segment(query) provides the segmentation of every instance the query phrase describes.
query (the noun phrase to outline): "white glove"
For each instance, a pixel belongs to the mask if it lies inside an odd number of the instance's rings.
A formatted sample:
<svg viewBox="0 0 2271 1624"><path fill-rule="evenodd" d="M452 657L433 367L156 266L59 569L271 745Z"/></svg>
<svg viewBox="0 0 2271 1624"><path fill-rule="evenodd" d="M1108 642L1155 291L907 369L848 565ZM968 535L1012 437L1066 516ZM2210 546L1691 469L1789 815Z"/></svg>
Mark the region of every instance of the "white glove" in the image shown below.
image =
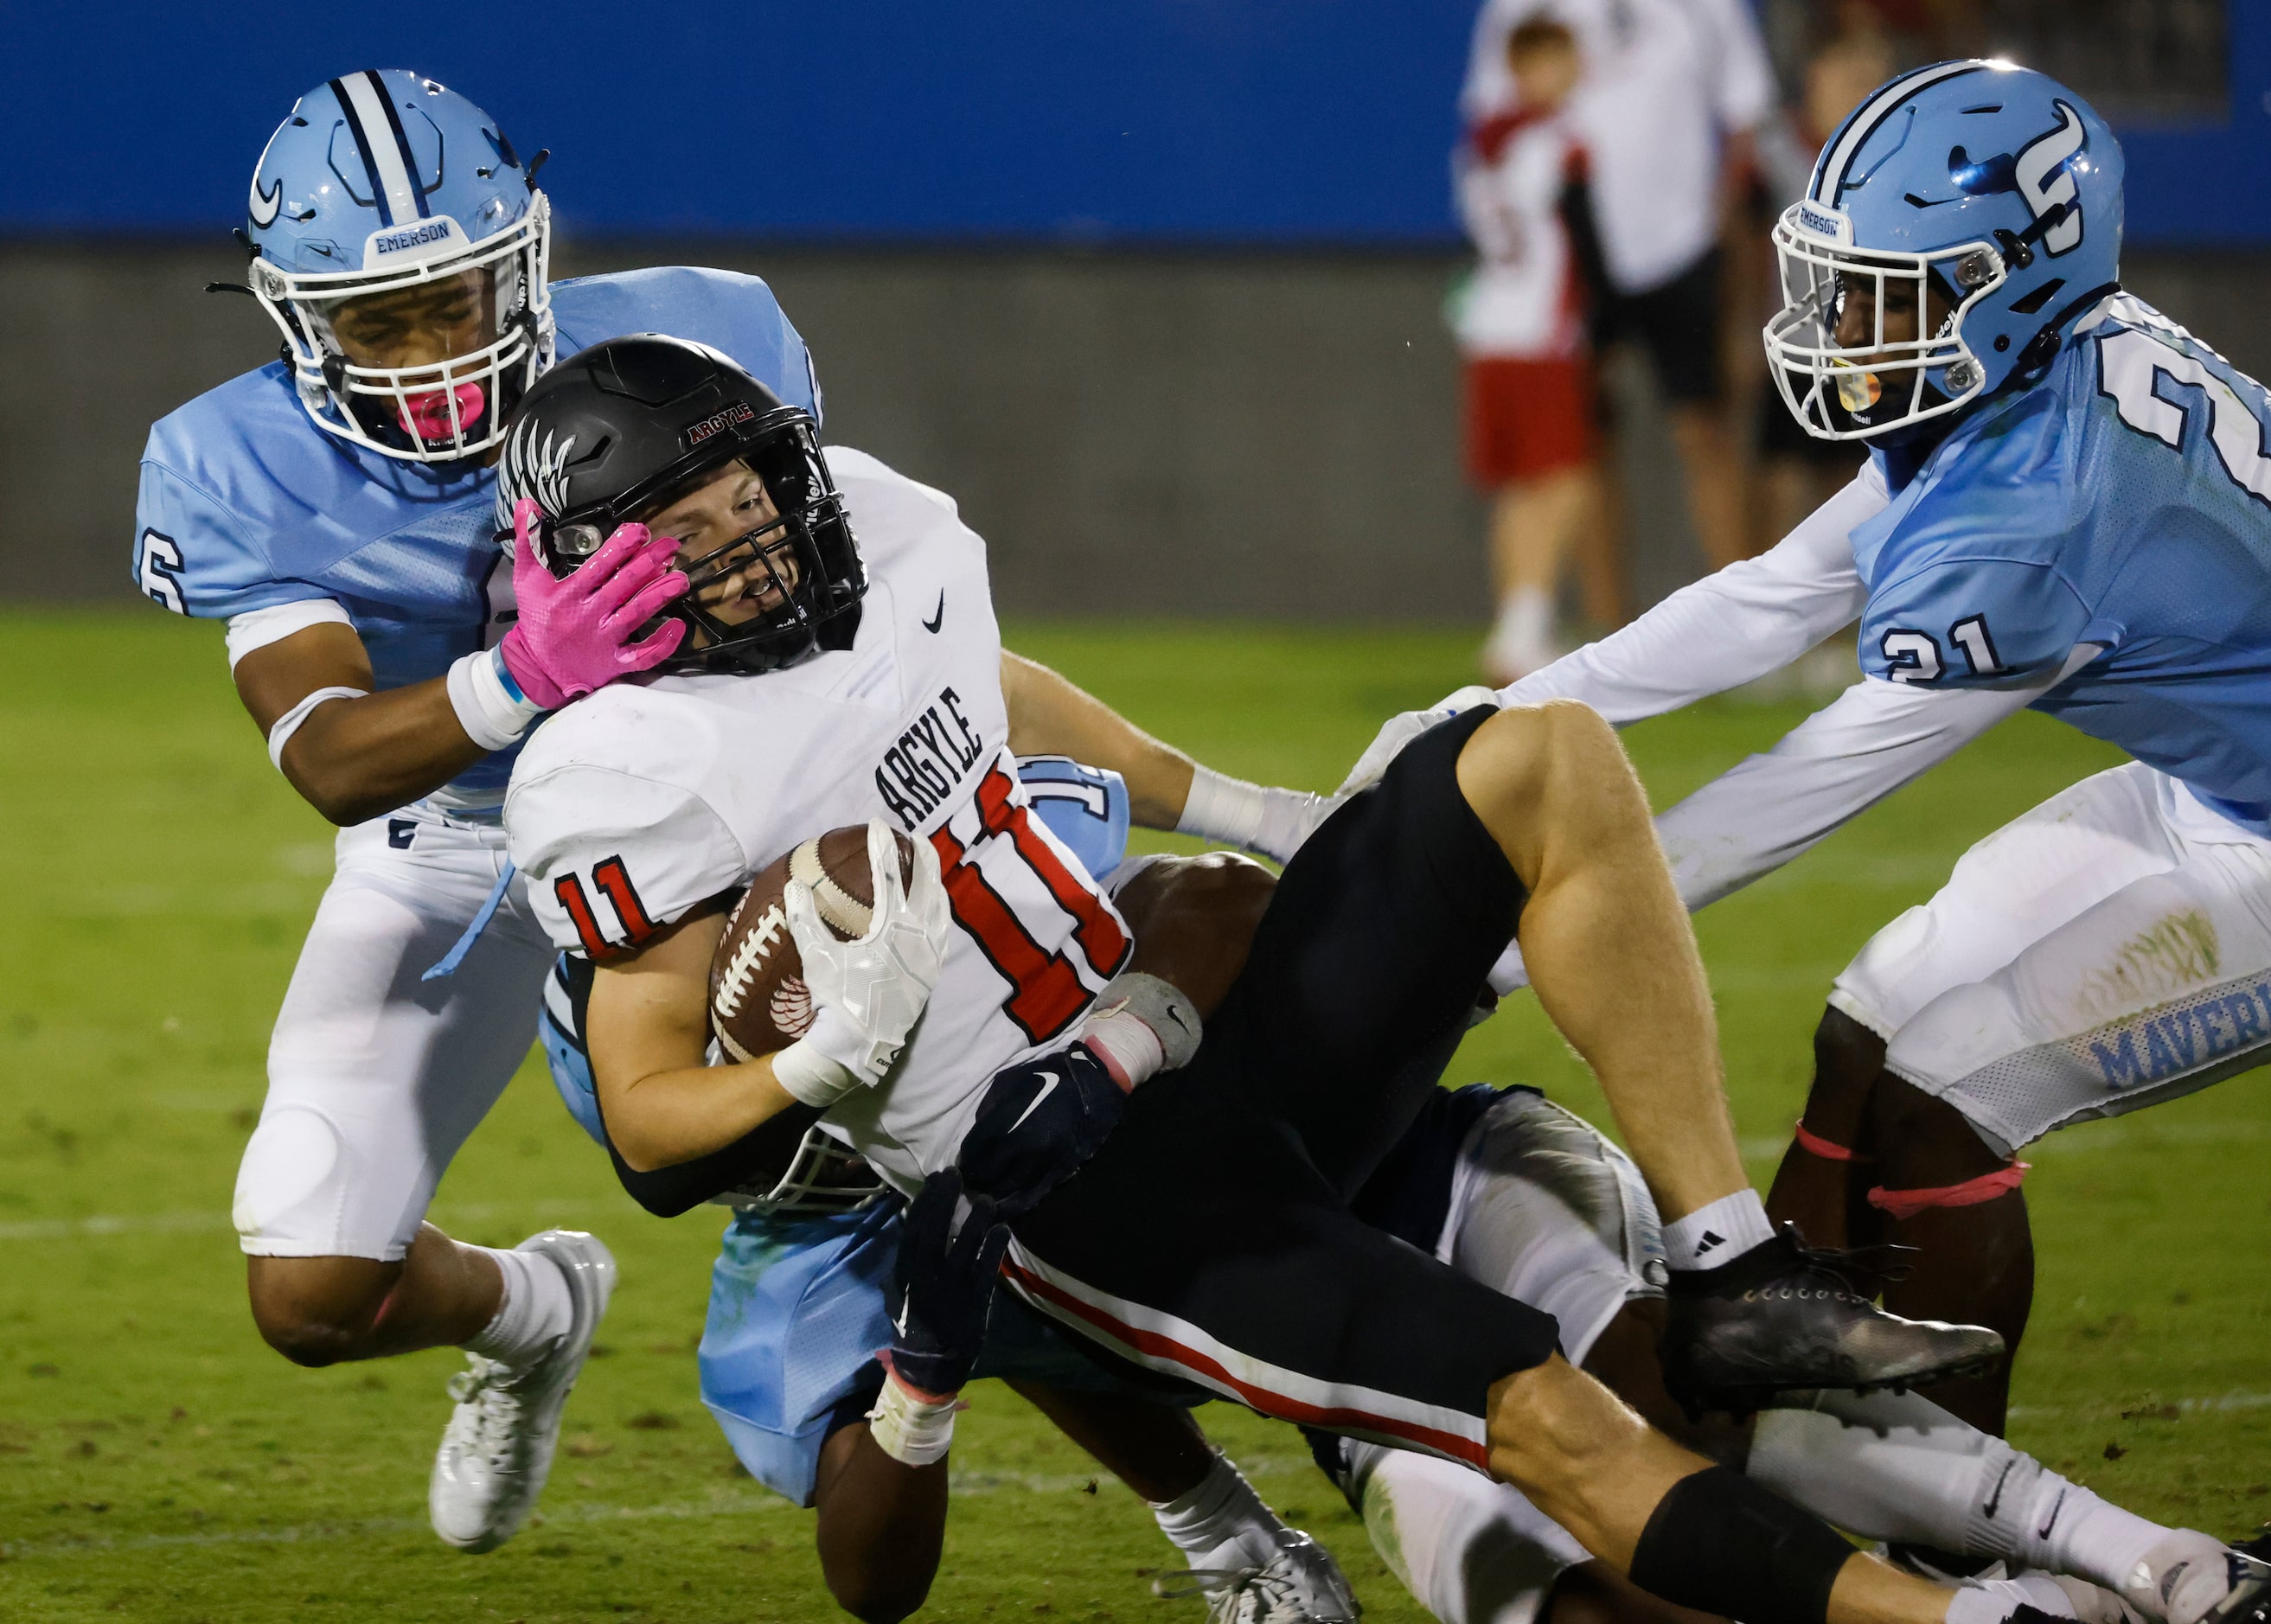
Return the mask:
<svg viewBox="0 0 2271 1624"><path fill-rule="evenodd" d="M1404 712L1389 719L1360 756L1333 798L1334 804L1377 783L1397 755L1417 737L1453 717L1482 704L1499 709L1500 701L1496 690L1479 685L1464 686L1427 710Z"/></svg>
<svg viewBox="0 0 2271 1624"><path fill-rule="evenodd" d="M867 933L845 942L819 918L809 888L793 880L785 889L783 911L802 960L803 978L818 1009L812 1028L773 1061L776 1076L793 1096L824 1109L853 1087L877 1084L893 1065L942 973L952 919L936 851L927 840L915 839L913 882L903 889L896 840L882 819L868 823L868 855L875 902Z"/></svg>

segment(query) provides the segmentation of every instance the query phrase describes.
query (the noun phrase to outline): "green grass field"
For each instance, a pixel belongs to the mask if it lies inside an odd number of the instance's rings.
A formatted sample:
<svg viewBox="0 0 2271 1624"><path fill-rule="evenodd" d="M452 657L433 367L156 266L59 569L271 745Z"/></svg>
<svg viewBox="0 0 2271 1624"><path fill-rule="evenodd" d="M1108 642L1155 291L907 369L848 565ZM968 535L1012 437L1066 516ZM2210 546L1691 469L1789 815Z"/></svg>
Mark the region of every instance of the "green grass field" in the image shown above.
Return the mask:
<svg viewBox="0 0 2271 1624"><path fill-rule="evenodd" d="M268 1353L251 1331L227 1211L236 1161L261 1099L266 1030L329 867L329 831L271 770L227 682L218 629L132 611L0 615L0 806L11 916L0 938L0 1618L45 1620L800 1620L836 1617L810 1549L810 1519L742 1477L697 1401L693 1358L719 1213L657 1221L633 1208L531 1062L450 1172L433 1216L463 1238L503 1246L548 1223L592 1228L616 1250L624 1284L579 1391L540 1523L491 1556L450 1553L425 1530L424 1486L455 1352L310 1373ZM2036 1149L2029 1192L2042 1250L2037 1312L2018 1370L2014 1436L2060 1468L2146 1513L2232 1536L2271 1516L2271 1296L2263 1277L2271 1085L2260 1072L2149 1114L2071 1131ZM1798 863L1698 921L1720 1004L1735 1112L1762 1180L1804 1094L1812 1029L1833 973L1880 922L1927 895L1968 842L2115 756L2031 716L2007 726ZM1384 717L1468 680L1463 635L1031 625L1011 638L1214 764L1260 779L1328 787ZM1153 1601L1139 1576L1172 1556L1142 1508L990 1382L958 1432L955 1515L929 1617L1195 1620L1197 1604ZM1396 1588L1292 1431L1217 1404L1202 1416L1278 1507L1336 1548L1375 1620L1423 1617ZM1660 805L1775 737L1799 711L1717 704L1633 730L1628 743ZM1478 1029L1456 1061L1456 1080L1529 1081L1598 1117L1584 1071L1527 1004Z"/></svg>

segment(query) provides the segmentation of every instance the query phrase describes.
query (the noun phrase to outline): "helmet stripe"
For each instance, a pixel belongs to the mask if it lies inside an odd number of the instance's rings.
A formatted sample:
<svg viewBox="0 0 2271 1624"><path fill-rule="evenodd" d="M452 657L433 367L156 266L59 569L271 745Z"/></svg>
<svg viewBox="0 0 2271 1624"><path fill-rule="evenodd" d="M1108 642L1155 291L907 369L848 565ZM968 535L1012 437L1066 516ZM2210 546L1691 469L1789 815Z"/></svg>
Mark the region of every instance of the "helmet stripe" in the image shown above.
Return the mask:
<svg viewBox="0 0 2271 1624"><path fill-rule="evenodd" d="M343 81L334 78L329 84L359 152L383 225L391 226L395 224L387 191L379 177L371 146L355 101Z"/></svg>
<svg viewBox="0 0 2271 1624"><path fill-rule="evenodd" d="M400 158L404 176L415 198L416 212L420 218L429 218L431 213L427 190L419 183L417 160L401 122L398 107L385 92L383 84L376 72L363 74L376 90L379 104L384 114L389 132Z"/></svg>
<svg viewBox="0 0 2271 1624"><path fill-rule="evenodd" d="M1850 166L1871 135L1911 96L1934 84L1966 73L1982 71L1986 64L1976 59L1937 63L1895 78L1848 119L1819 164L1809 196L1814 201L1836 206Z"/></svg>
<svg viewBox="0 0 2271 1624"><path fill-rule="evenodd" d="M391 226L426 213L424 203L412 180L406 145L393 120L392 108L376 72L365 71L331 81L369 175L383 225Z"/></svg>

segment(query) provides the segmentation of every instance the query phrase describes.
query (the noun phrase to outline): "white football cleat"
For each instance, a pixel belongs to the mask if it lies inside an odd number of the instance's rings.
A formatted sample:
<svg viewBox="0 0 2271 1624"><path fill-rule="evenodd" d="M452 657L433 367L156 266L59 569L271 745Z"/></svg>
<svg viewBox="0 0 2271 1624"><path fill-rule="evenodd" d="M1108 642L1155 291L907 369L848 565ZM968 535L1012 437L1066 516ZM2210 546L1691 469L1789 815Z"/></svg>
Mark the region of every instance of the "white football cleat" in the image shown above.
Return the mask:
<svg viewBox="0 0 2271 1624"><path fill-rule="evenodd" d="M2197 1531L2179 1530L2172 1532L2141 1559L2121 1594L2141 1614L2162 1624L2215 1624L2247 1618L2271 1593L2271 1566Z"/></svg>
<svg viewBox="0 0 2271 1624"><path fill-rule="evenodd" d="M1270 1535L1274 1553L1263 1566L1212 1569L1190 1569L1153 1580L1151 1589L1158 1597L1172 1598L1204 1594L1210 1624L1354 1624L1362 1609L1330 1553L1301 1531L1280 1527Z"/></svg>
<svg viewBox="0 0 2271 1624"><path fill-rule="evenodd" d="M580 1373L615 1283L615 1263L605 1245L587 1233L555 1229L532 1236L514 1249L542 1255L558 1266L567 1278L572 1307L570 1330L530 1364L516 1367L469 1353L467 1369L451 1379L449 1391L457 1404L437 1453L429 1486L429 1512L434 1531L445 1543L472 1554L493 1550L518 1531L542 1491L553 1460L565 1403Z"/></svg>

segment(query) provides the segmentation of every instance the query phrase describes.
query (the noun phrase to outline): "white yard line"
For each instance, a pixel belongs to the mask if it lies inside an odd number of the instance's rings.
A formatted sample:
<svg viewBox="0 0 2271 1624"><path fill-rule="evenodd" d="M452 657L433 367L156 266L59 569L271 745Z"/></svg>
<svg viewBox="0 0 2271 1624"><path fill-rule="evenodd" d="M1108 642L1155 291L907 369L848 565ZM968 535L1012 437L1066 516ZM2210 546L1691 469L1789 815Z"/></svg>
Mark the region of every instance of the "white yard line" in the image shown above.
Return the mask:
<svg viewBox="0 0 2271 1624"><path fill-rule="evenodd" d="M8 1560L237 1545L313 1543L427 1531L430 1526L424 1518L389 1517L264 1528L219 1530L169 1534L0 1542L0 1553ZM793 1509L784 1498L761 1492L698 1502L644 1506L573 1504L536 1516L522 1539L535 1539L546 1531L637 1521L697 1519ZM1055 1474L973 1471L954 1473L949 1491L957 1496L980 1496L1009 1490L1050 1494L1086 1492L1092 1486L1118 1487L1116 1481L1103 1473ZM1242 1458L1240 1468L1250 1478L1282 1478L1312 1467L1307 1456L1270 1455Z"/></svg>
<svg viewBox="0 0 2271 1624"><path fill-rule="evenodd" d="M108 1215L97 1215L77 1218L30 1220L0 1224L0 1243L74 1240L129 1234L230 1231L234 1225L228 1213L209 1211ZM542 1198L505 1203L437 1204L429 1214L437 1223L478 1223L510 1216L570 1216L596 1211L607 1204L587 1197Z"/></svg>
<svg viewBox="0 0 2271 1624"><path fill-rule="evenodd" d="M2228 1412L2271 1408L2271 1393L2233 1391L2218 1397L2182 1398L2173 1401L2176 1408L2184 1414ZM2072 1416L2118 1414L2118 1400L2098 1404L2057 1405L2014 1405L2007 1412L2010 1419L2049 1419Z"/></svg>
<svg viewBox="0 0 2271 1624"><path fill-rule="evenodd" d="M81 1539L65 1538L7 1544L4 1548L11 1560L160 1549L256 1544L318 1542L430 1531L427 1519L396 1517L261 1528ZM786 1499L759 1493L703 1502L646 1506L572 1505L536 1516L522 1538L537 1538L544 1531L625 1521L708 1518L791 1509Z"/></svg>

